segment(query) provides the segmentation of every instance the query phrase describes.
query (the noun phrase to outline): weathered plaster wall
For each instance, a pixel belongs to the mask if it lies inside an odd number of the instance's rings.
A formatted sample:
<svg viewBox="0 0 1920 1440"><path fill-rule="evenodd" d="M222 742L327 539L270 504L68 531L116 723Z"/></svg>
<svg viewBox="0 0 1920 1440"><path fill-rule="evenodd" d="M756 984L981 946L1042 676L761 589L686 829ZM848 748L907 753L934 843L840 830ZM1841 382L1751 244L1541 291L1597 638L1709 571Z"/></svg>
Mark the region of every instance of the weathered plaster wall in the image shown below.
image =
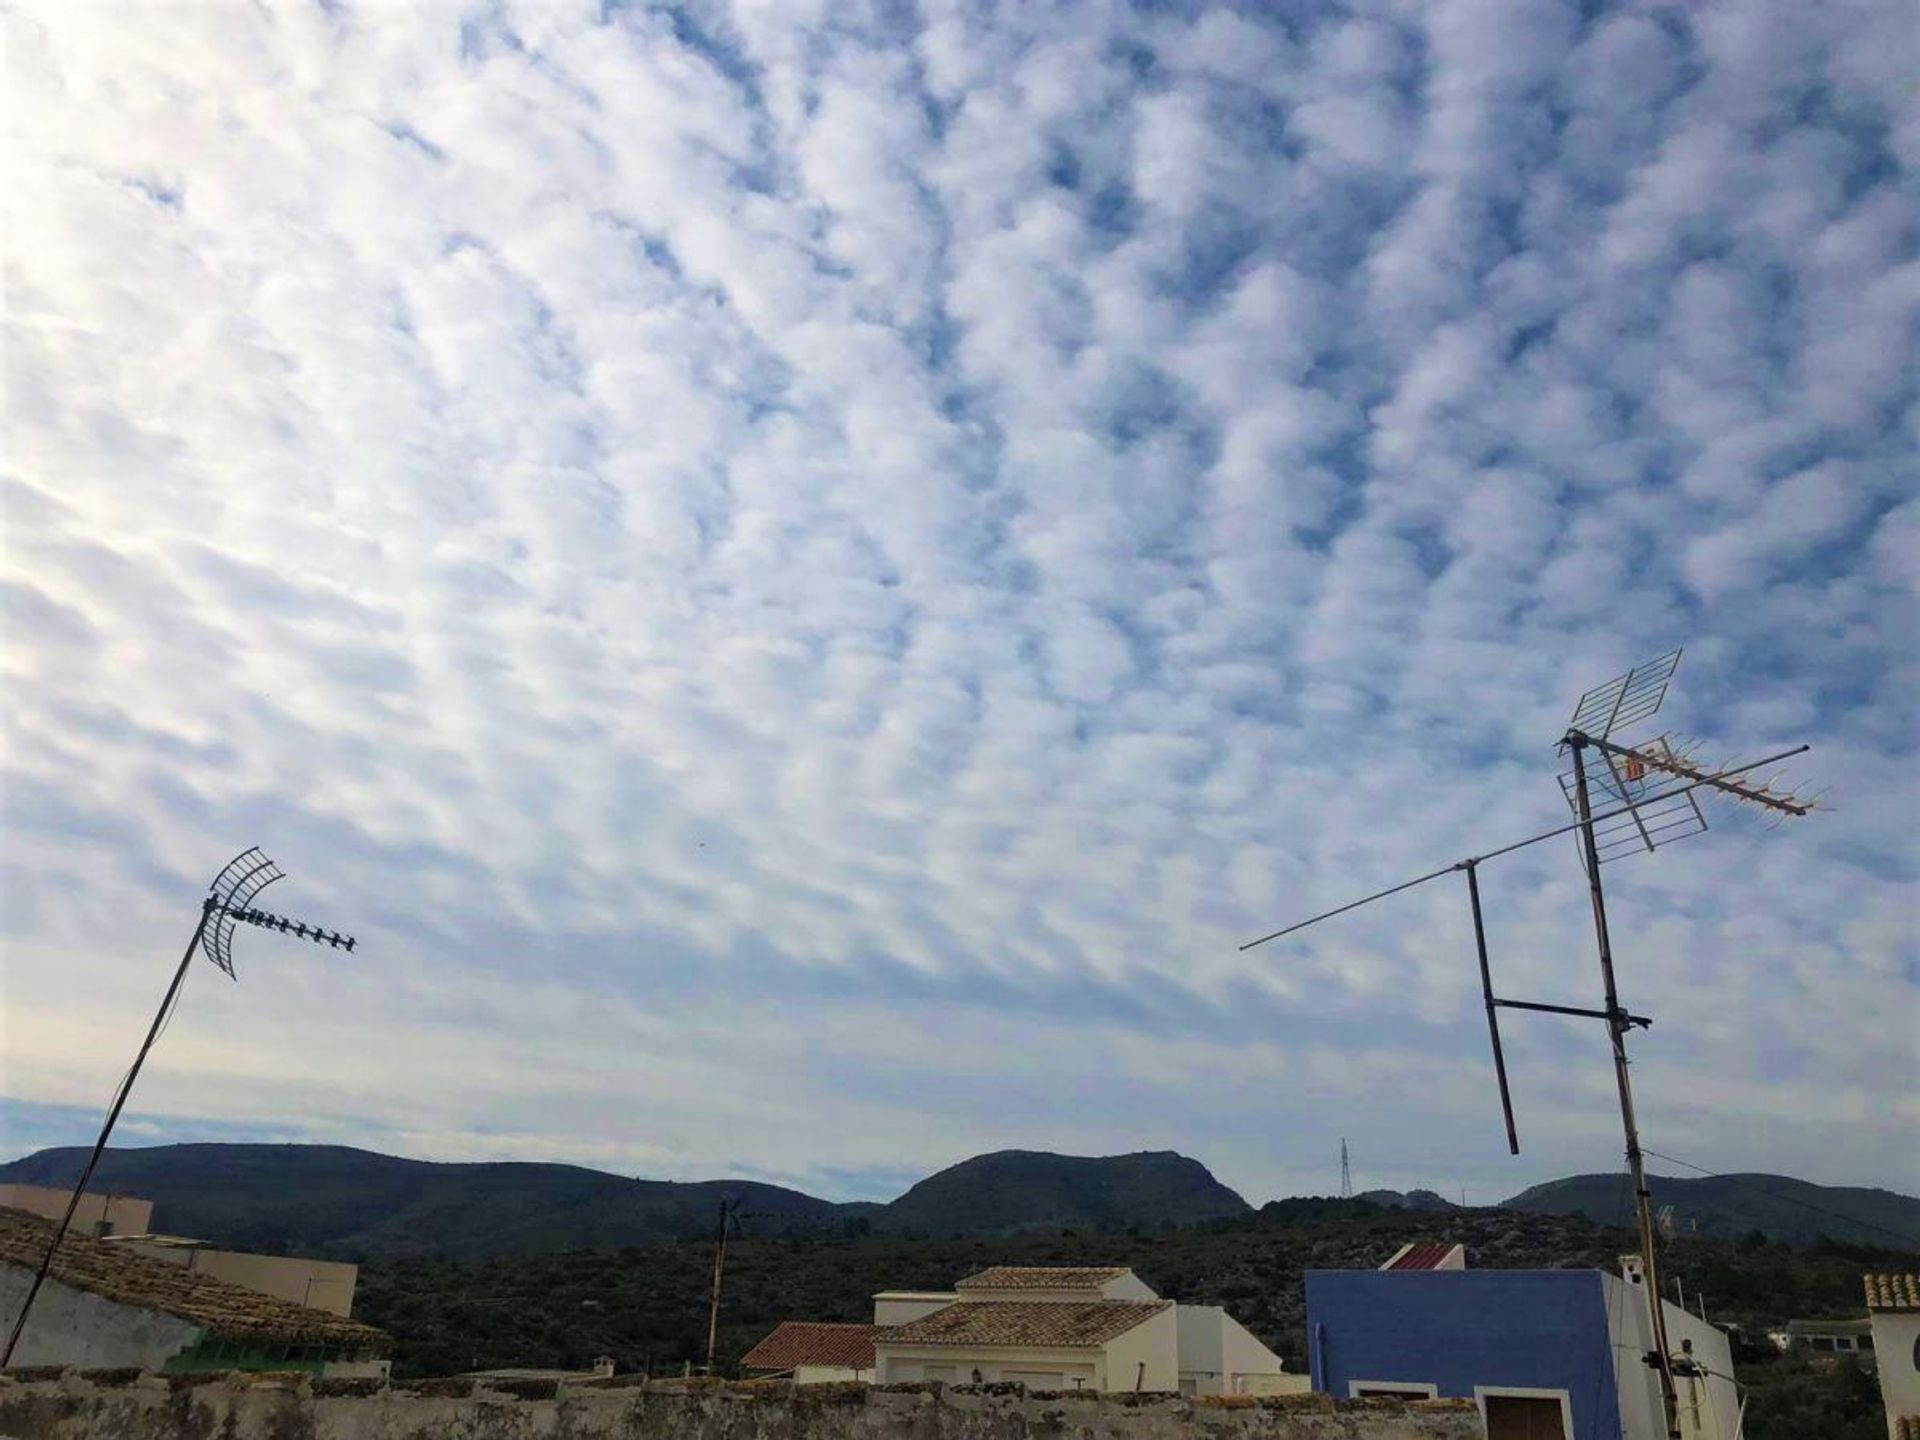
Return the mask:
<svg viewBox="0 0 1920 1440"><path fill-rule="evenodd" d="M79 1366L160 1368L167 1358L192 1344L201 1334L200 1327L170 1315L114 1302L49 1278L39 1292L13 1360L20 1366L33 1366L59 1363ZM0 1265L0 1333L9 1333L32 1281L33 1272L15 1265Z"/></svg>
<svg viewBox="0 0 1920 1440"><path fill-rule="evenodd" d="M470 1390L467 1382L434 1382L414 1390L351 1385L253 1376L196 1380L104 1372L56 1377L0 1377L0 1436L13 1440L1182 1440L1468 1440L1481 1434L1477 1414L1469 1403L1332 1402L1321 1396L1197 1406L1174 1397L1104 1398L926 1389L872 1390L858 1386L797 1387L776 1383L714 1389L674 1382L646 1386L601 1381L555 1390L552 1382L519 1383L520 1395L503 1390Z"/></svg>

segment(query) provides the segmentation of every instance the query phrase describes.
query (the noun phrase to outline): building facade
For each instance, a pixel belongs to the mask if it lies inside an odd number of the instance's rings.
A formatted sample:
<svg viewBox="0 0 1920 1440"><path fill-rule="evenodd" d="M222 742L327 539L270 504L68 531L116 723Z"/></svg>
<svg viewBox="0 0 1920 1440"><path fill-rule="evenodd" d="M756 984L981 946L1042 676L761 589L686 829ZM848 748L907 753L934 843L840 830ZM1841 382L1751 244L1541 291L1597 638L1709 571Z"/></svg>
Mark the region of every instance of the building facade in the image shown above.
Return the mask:
<svg viewBox="0 0 1920 1440"><path fill-rule="evenodd" d="M1652 1350L1651 1323L1637 1266L1618 1276L1596 1271L1476 1271L1472 1270L1312 1271L1305 1277L1310 1363L1314 1390L1344 1398L1370 1395L1472 1399L1483 1413L1489 1437L1564 1440L1664 1440L1666 1433L1657 1373L1641 1359ZM1739 1409L1727 1336L1705 1322L1663 1301L1670 1346L1696 1374L1678 1380L1680 1426L1688 1440L1737 1440Z"/></svg>
<svg viewBox="0 0 1920 1440"><path fill-rule="evenodd" d="M1910 1274L1879 1274L1864 1276L1866 1298L1890 1440L1920 1440L1920 1277Z"/></svg>
<svg viewBox="0 0 1920 1440"><path fill-rule="evenodd" d="M877 1382L1020 1383L1033 1389L1236 1394L1271 1394L1306 1386L1306 1377L1286 1375L1280 1358L1218 1307L1185 1306L1163 1299L1126 1267L994 1267L960 1281L952 1292L882 1292L875 1296L875 1377Z"/></svg>

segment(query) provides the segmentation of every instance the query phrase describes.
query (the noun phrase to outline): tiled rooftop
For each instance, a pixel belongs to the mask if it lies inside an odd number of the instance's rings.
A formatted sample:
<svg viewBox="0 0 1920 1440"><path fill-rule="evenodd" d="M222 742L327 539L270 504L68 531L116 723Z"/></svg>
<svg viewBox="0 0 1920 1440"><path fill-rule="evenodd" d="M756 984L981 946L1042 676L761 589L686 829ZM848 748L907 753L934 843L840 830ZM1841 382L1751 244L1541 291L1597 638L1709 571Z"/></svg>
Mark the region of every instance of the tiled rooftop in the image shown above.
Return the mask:
<svg viewBox="0 0 1920 1440"><path fill-rule="evenodd" d="M995 1266L960 1280L955 1288L962 1291L985 1290L1079 1289L1097 1291L1108 1282L1127 1273L1123 1267L1043 1267Z"/></svg>
<svg viewBox="0 0 1920 1440"><path fill-rule="evenodd" d="M785 1372L805 1364L871 1371L875 1364L874 1341L880 1327L869 1324L783 1321L741 1360L742 1369Z"/></svg>
<svg viewBox="0 0 1920 1440"><path fill-rule="evenodd" d="M1889 1274L1868 1274L1863 1277L1867 1304L1869 1310L1920 1310L1920 1278L1910 1272Z"/></svg>
<svg viewBox="0 0 1920 1440"><path fill-rule="evenodd" d="M1381 1269L1394 1272L1437 1270L1448 1258L1456 1246L1446 1243L1414 1243L1405 1247Z"/></svg>
<svg viewBox="0 0 1920 1440"><path fill-rule="evenodd" d="M165 1313L204 1327L211 1337L229 1342L321 1346L363 1353L384 1353L391 1343L385 1333L371 1326L324 1311L293 1304L174 1264L134 1253L126 1247L68 1233L49 1272L52 1280L118 1303ZM52 1222L18 1209L0 1209L0 1264L37 1269L56 1228Z"/></svg>
<svg viewBox="0 0 1920 1440"><path fill-rule="evenodd" d="M923 1345L1032 1346L1083 1348L1097 1347L1171 1308L1173 1301L1083 1301L985 1301L955 1304L906 1324L887 1329L876 1338L882 1346Z"/></svg>

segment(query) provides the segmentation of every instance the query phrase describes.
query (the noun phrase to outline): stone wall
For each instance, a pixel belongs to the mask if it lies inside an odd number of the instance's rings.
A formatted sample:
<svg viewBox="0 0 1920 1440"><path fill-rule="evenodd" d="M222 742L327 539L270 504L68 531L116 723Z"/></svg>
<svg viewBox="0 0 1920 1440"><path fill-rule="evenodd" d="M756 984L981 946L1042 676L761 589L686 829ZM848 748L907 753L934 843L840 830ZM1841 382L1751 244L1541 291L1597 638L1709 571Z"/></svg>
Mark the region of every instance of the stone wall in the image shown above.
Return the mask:
<svg viewBox="0 0 1920 1440"><path fill-rule="evenodd" d="M504 1382L434 1381L409 1387L286 1376L163 1377L138 1372L20 1372L0 1378L0 1440L1124 1440L1480 1440L1478 1411L1468 1402L1348 1401L1306 1396L1191 1402L1175 1396L1113 1396L1025 1393L1017 1387L798 1387L772 1382L729 1387L681 1381L643 1383L625 1378L560 1386L549 1380Z"/></svg>

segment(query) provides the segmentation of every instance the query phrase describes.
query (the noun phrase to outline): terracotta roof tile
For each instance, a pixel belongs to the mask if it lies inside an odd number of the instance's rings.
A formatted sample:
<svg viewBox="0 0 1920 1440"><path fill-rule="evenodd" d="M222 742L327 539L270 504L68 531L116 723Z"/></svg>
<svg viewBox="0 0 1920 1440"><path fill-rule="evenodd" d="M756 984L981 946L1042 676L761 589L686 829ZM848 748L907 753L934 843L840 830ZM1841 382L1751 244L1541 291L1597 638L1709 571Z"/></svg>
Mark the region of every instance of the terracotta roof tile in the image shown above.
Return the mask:
<svg viewBox="0 0 1920 1440"><path fill-rule="evenodd" d="M165 1313L204 1327L211 1337L227 1341L336 1347L360 1353L384 1353L390 1346L389 1336L374 1327L324 1311L298 1305L108 1243L70 1234L63 1240L49 1272L51 1279L115 1302ZM37 1269L55 1229L54 1223L24 1211L0 1208L0 1264Z"/></svg>
<svg viewBox="0 0 1920 1440"><path fill-rule="evenodd" d="M1920 1309L1920 1278L1910 1272L1889 1274L1868 1274L1863 1277L1868 1309L1896 1311Z"/></svg>
<svg viewBox="0 0 1920 1440"><path fill-rule="evenodd" d="M876 1338L879 1345L941 1345L1034 1346L1088 1348L1101 1345L1171 1308L1173 1301L986 1301L958 1303L903 1325L892 1327Z"/></svg>
<svg viewBox="0 0 1920 1440"><path fill-rule="evenodd" d="M1042 1267L994 1266L961 1280L956 1285L957 1290L1056 1289L1081 1289L1097 1291L1106 1283L1127 1273L1123 1267Z"/></svg>
<svg viewBox="0 0 1920 1440"><path fill-rule="evenodd" d="M868 1324L783 1321L741 1360L742 1369L786 1372L802 1364L868 1370L875 1366L875 1338L881 1327Z"/></svg>
<svg viewBox="0 0 1920 1440"><path fill-rule="evenodd" d="M1440 1268L1456 1247L1447 1243L1416 1242L1407 1246L1381 1268L1388 1271L1430 1271Z"/></svg>

